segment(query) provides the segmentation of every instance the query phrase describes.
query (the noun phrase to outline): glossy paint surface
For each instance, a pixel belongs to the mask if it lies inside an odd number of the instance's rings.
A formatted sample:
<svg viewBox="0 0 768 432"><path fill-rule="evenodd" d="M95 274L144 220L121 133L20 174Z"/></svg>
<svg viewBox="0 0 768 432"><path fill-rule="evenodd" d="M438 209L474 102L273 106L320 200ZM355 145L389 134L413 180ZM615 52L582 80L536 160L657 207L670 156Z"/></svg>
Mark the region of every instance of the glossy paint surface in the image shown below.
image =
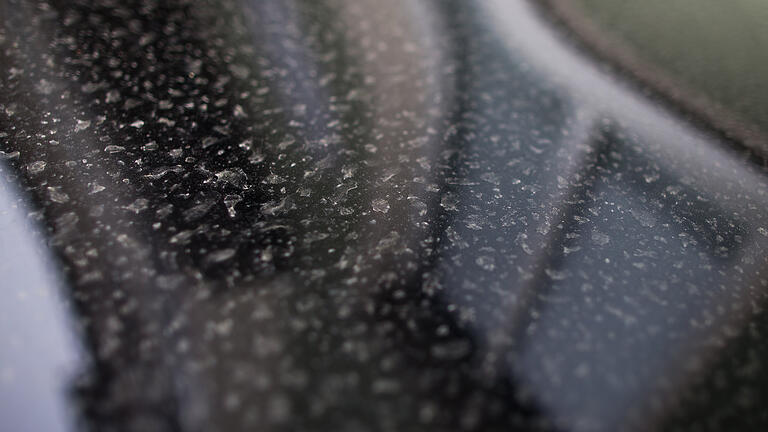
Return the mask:
<svg viewBox="0 0 768 432"><path fill-rule="evenodd" d="M66 376L79 428L102 431L373 430L722 430L728 427L760 428L766 421L766 305L768 233L768 178L764 162L749 153L689 125L577 53L525 3L500 1L220 1L200 2L4 2L0 8L4 21L0 37L0 173L35 210L29 218L44 230L87 354L77 374ZM2 296L11 296L16 282L4 280Z"/></svg>

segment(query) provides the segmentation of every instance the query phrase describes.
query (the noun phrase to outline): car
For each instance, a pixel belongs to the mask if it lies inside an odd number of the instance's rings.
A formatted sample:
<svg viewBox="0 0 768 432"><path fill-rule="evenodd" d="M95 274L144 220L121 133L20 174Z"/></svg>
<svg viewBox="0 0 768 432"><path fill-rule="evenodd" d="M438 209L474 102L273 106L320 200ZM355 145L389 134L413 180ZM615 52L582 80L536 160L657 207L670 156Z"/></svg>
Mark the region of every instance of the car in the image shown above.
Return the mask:
<svg viewBox="0 0 768 432"><path fill-rule="evenodd" d="M746 0L723 6L649 2L480 0L166 1L5 1L0 2L0 429L11 431L408 431L706 431L767 429L767 415L768 171L765 134L765 34L758 18L767 8ZM724 32L737 39L698 47L689 41L713 40Z"/></svg>

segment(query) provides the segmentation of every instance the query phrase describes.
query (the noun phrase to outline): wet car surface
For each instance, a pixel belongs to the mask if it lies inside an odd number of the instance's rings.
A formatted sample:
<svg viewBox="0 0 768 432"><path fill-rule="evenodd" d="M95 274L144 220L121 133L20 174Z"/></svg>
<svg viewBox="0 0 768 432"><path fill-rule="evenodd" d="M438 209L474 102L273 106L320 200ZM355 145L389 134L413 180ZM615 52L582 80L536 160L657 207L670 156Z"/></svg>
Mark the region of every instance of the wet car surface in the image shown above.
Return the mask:
<svg viewBox="0 0 768 432"><path fill-rule="evenodd" d="M758 430L766 424L766 315L768 227L766 162L747 148L684 118L579 52L526 2L233 1L200 2L4 2L0 8L4 23L0 37L0 124L2 263L3 308L18 311L43 297L59 325L19 312L2 323L1 415L19 431L46 420L56 428L106 431L365 430ZM59 363L77 364L69 374L52 374L40 391L18 392L37 370L59 370ZM70 349L45 342L54 330L73 335ZM62 400L45 405L52 391Z"/></svg>

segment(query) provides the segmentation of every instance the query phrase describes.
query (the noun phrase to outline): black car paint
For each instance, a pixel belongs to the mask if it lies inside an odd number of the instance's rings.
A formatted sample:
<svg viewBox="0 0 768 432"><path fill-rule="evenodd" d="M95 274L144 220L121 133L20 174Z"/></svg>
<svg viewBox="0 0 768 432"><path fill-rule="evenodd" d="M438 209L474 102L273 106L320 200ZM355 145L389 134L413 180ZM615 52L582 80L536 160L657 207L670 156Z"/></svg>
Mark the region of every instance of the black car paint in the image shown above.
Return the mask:
<svg viewBox="0 0 768 432"><path fill-rule="evenodd" d="M4 179L21 190L56 259L53 268L75 310L73 327L83 336L83 367L68 385L82 428L97 430L716 430L765 426L765 315L768 179L763 161L717 136L696 128L574 52L522 2L235 1L200 2L4 2L1 39L0 140Z"/></svg>

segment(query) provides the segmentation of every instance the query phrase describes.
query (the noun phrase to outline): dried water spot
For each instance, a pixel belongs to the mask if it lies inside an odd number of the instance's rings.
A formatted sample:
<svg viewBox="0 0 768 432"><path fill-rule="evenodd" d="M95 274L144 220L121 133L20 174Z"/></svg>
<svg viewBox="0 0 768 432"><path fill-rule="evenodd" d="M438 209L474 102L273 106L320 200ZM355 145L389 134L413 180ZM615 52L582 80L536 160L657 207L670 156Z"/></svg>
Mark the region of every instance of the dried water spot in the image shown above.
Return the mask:
<svg viewBox="0 0 768 432"><path fill-rule="evenodd" d="M35 175L39 174L44 171L44 170L46 166L46 162L44 161L37 161L31 163L26 166L27 172L31 175Z"/></svg>
<svg viewBox="0 0 768 432"><path fill-rule="evenodd" d="M593 243L599 246L603 246L607 245L610 241L610 237L606 234L599 232L595 231L594 233L593 231L591 238Z"/></svg>
<svg viewBox="0 0 768 432"><path fill-rule="evenodd" d="M217 263L229 260L230 259L235 256L236 252L235 249L230 248L226 248L221 250L215 251L207 255L206 260L211 263Z"/></svg>
<svg viewBox="0 0 768 432"><path fill-rule="evenodd" d="M233 168L220 171L215 174L217 183L226 183L240 189L245 189L248 187L247 182L247 176L243 170L239 168Z"/></svg>
<svg viewBox="0 0 768 432"><path fill-rule="evenodd" d="M67 203L70 199L69 195L62 191L61 192L61 187L48 187L47 190L48 194L48 198L52 201L58 203Z"/></svg>
<svg viewBox="0 0 768 432"><path fill-rule="evenodd" d="M374 211L379 212L385 214L390 210L390 206L388 202L386 200L382 199L374 199L372 203L372 207Z"/></svg>

